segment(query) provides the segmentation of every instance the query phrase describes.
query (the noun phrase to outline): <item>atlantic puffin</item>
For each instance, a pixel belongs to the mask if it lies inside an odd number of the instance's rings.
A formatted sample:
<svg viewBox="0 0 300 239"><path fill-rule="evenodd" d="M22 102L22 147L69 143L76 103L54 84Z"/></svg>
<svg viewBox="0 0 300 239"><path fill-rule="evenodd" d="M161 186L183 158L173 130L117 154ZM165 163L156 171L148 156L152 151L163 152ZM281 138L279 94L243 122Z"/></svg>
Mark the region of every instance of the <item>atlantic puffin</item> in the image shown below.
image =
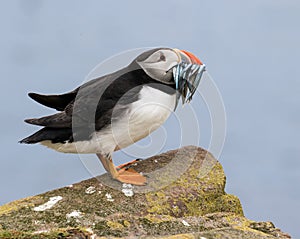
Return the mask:
<svg viewBox="0 0 300 239"><path fill-rule="evenodd" d="M26 123L44 127L28 137L22 139L19 143L32 144L39 143L57 151L65 153L96 154L106 171L115 179L123 183L138 185L146 185L146 177L127 166L134 161L116 167L113 163L112 156L113 152L126 147L149 135L166 121L172 111L176 109L179 100L182 99L182 103L188 103L192 98L198 86L206 66L194 55L187 51L165 47L148 50L139 55L126 67L115 72L94 79L85 83L74 90L64 94L50 95L45 95L34 93L28 93L29 97L43 105L60 111L55 114L39 118L25 119Z"/></svg>

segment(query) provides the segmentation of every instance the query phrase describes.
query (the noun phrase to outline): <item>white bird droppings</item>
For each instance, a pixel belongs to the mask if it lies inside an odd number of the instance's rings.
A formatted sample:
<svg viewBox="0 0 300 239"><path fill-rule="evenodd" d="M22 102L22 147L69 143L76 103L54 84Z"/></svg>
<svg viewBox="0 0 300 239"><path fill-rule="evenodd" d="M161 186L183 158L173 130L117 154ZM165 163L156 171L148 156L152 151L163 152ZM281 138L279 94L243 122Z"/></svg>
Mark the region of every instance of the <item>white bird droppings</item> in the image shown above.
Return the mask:
<svg viewBox="0 0 300 239"><path fill-rule="evenodd" d="M134 195L133 188L134 190L134 186L133 185L124 183L122 186L122 192L123 192L125 196L130 197L132 197Z"/></svg>
<svg viewBox="0 0 300 239"><path fill-rule="evenodd" d="M85 190L86 195L87 194L92 194L96 192L96 188L93 186L91 186L89 187Z"/></svg>
<svg viewBox="0 0 300 239"><path fill-rule="evenodd" d="M79 222L78 218L81 218L82 217L82 213L79 211L75 210L70 213L66 215L66 216L68 223L71 219L72 218L76 219L76 222Z"/></svg>
<svg viewBox="0 0 300 239"><path fill-rule="evenodd" d="M200 239L208 239L205 237L200 237Z"/></svg>
<svg viewBox="0 0 300 239"><path fill-rule="evenodd" d="M35 234L47 233L50 231L48 230L39 230L32 233Z"/></svg>
<svg viewBox="0 0 300 239"><path fill-rule="evenodd" d="M33 208L35 209L32 210L37 211L44 211L48 209L51 209L58 201L62 200L62 197L60 196L54 196L56 197L51 197L48 202L45 203L39 206Z"/></svg>
<svg viewBox="0 0 300 239"><path fill-rule="evenodd" d="M108 193L105 194L107 195L105 195L107 199L107 201L113 202L114 200L112 197L112 195Z"/></svg>
<svg viewBox="0 0 300 239"><path fill-rule="evenodd" d="M182 220L183 225L189 227L191 225L189 223L184 220Z"/></svg>

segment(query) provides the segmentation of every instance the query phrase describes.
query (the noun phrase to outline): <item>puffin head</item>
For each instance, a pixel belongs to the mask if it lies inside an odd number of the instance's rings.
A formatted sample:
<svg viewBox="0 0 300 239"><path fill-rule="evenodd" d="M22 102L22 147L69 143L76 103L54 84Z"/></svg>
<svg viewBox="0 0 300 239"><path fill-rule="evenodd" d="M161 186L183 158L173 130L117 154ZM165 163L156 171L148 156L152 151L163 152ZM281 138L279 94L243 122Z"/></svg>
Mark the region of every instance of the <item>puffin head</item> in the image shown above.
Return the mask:
<svg viewBox="0 0 300 239"><path fill-rule="evenodd" d="M178 99L181 95L182 99L182 102L185 103L190 101L198 86L200 82L202 75L205 70L205 66L196 56L189 52L183 50L168 48L156 48L145 52L138 56L134 61L147 75L153 79L168 85L175 85L176 89L178 93Z"/></svg>

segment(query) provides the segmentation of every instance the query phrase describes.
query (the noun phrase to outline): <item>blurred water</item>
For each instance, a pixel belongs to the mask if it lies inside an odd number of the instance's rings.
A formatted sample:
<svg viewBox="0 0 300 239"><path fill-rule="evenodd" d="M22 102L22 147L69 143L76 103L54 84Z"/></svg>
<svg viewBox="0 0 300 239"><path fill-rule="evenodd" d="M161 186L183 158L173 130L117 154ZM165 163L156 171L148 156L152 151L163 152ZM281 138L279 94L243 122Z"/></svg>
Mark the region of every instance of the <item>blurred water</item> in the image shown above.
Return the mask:
<svg viewBox="0 0 300 239"><path fill-rule="evenodd" d="M298 219L300 204L300 190L298 184L300 180L300 151L299 142L300 118L299 107L300 69L298 65L300 56L299 1L293 0L286 1L256 0L250 2L232 1L220 2L194 1L160 1L156 0L146 3L134 0L129 2L71 1L37 1L33 0L21 1L12 0L0 2L0 15L1 35L0 39L1 107L0 141L1 145L0 204L16 199L39 193L91 177L77 155L60 154L39 146L26 146L17 144L18 140L33 132L36 128L23 123L23 118L49 114L53 111L34 103L26 96L27 92L34 91L44 93L59 93L67 91L81 84L89 71L101 61L119 52L133 48L155 46L167 46L185 49L192 52L205 62L223 97L227 115L227 137L221 158L227 177L227 192L237 195L241 200L247 217L256 220L271 220L279 227L291 233L296 238L300 238ZM207 136L210 132L210 122L205 104L199 97L192 103L199 117L202 146L207 146ZM178 147L178 136L175 116L172 116L164 127L170 136L162 151ZM125 154L117 153L115 160L117 164L130 159ZM147 143L148 138L140 144Z"/></svg>

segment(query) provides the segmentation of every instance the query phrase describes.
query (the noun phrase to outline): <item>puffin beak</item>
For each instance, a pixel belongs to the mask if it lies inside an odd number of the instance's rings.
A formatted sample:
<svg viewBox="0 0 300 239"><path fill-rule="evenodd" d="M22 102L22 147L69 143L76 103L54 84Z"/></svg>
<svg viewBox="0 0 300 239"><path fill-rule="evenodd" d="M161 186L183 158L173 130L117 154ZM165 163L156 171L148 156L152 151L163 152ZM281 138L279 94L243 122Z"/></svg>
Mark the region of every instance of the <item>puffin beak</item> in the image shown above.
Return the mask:
<svg viewBox="0 0 300 239"><path fill-rule="evenodd" d="M203 63L193 54L187 51L183 50L181 50L182 53L187 55L190 59L193 65L194 64L203 65Z"/></svg>
<svg viewBox="0 0 300 239"><path fill-rule="evenodd" d="M173 49L176 54L177 54L179 60L178 64L179 63L183 62L188 63L200 65L203 65L203 63L193 54L189 52L184 50L174 49Z"/></svg>
<svg viewBox="0 0 300 239"><path fill-rule="evenodd" d="M173 49L176 54L177 54L178 58L178 63L173 69L173 75L176 86L176 90L178 91L182 98L182 103L186 103L190 102L199 84L203 74L206 70L206 66L193 54L185 50Z"/></svg>

